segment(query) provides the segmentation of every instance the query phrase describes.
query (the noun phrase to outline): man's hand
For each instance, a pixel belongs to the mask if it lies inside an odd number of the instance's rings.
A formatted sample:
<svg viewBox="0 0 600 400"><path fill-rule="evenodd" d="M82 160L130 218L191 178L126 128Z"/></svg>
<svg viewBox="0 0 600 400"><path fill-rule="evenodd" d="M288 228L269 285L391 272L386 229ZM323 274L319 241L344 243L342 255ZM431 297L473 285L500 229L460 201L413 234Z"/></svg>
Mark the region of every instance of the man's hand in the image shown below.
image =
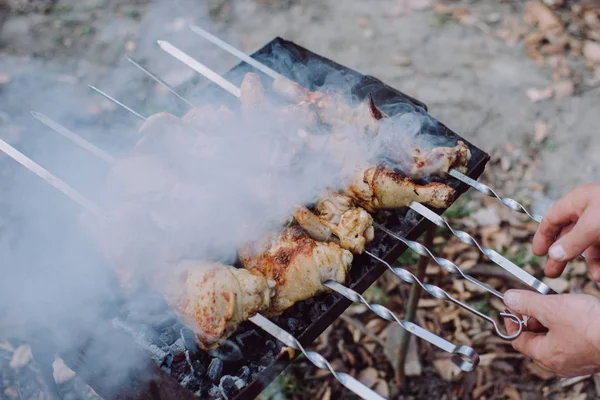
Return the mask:
<svg viewBox="0 0 600 400"><path fill-rule="evenodd" d="M563 271L567 263L584 252L590 273L595 281L600 282L600 184L592 184L579 187L569 193L553 205L544 216L533 240L533 253L541 257L547 253L549 257L545 269L545 274L550 277L558 277Z"/></svg>
<svg viewBox="0 0 600 400"><path fill-rule="evenodd" d="M571 377L591 374L600 371L600 300L592 296L583 294L543 295L529 291L517 290L508 290L504 296L504 302L511 311L535 318L549 330L544 333L538 333L525 330L512 344L515 349L531 358L537 363L561 377ZM508 334L514 333L517 328L515 323L505 318Z"/></svg>

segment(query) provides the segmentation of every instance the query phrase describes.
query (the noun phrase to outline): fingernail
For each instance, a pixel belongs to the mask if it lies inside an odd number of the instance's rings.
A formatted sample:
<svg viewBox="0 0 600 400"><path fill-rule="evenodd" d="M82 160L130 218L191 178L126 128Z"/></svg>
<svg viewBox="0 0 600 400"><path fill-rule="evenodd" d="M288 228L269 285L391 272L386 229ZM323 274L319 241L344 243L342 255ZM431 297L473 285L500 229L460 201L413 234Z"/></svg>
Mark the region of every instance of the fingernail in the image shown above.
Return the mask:
<svg viewBox="0 0 600 400"><path fill-rule="evenodd" d="M563 247L560 243L559 243L552 245L549 250L548 254L550 258L556 261L563 261L566 257L566 253Z"/></svg>
<svg viewBox="0 0 600 400"><path fill-rule="evenodd" d="M518 306L520 297L520 293L510 290L504 294L504 302L507 306L512 307Z"/></svg>

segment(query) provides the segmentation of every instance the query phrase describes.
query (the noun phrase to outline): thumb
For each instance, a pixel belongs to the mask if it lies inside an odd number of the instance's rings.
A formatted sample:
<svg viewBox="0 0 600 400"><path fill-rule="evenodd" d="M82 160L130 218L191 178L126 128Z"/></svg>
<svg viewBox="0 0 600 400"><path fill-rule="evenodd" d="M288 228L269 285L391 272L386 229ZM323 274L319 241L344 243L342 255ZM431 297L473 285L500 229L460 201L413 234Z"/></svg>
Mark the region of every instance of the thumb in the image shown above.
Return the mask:
<svg viewBox="0 0 600 400"><path fill-rule="evenodd" d="M591 215L589 207L581 216L573 228L556 241L550 248L548 254L550 258L556 261L569 261L577 257L590 247L598 243L600 236L600 227L597 222L597 216Z"/></svg>
<svg viewBox="0 0 600 400"><path fill-rule="evenodd" d="M548 327L548 323L552 320L552 314L556 312L557 295L551 295L551 296L539 294L528 290L508 290L504 295L504 302L509 309L515 312L531 317L533 317L540 321L544 326Z"/></svg>

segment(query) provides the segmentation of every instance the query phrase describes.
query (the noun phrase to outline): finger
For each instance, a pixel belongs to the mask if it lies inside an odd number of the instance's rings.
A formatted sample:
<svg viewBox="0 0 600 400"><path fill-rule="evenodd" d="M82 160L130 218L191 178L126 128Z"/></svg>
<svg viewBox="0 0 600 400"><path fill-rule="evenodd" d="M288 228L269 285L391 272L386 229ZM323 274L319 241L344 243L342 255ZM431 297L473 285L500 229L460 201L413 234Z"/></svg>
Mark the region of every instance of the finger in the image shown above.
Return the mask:
<svg viewBox="0 0 600 400"><path fill-rule="evenodd" d="M544 346L544 340L547 336L544 334L526 331L521 333L519 337L511 342L514 349L523 354L533 359L539 359L542 354Z"/></svg>
<svg viewBox="0 0 600 400"><path fill-rule="evenodd" d="M545 213L533 239L533 253L539 256L546 255L550 247L554 242L557 236L565 225L578 220L579 216L583 211L587 202L582 200L584 198L577 189L569 193L559 200Z"/></svg>
<svg viewBox="0 0 600 400"><path fill-rule="evenodd" d="M576 222L585 210L591 197L590 192L594 187L593 185L584 185L573 190L556 202L544 215L533 240L533 250L534 254L541 256L546 254L564 225L566 225L572 222Z"/></svg>
<svg viewBox="0 0 600 400"><path fill-rule="evenodd" d="M597 220L597 215L598 211L588 207L583 213L573 228L551 246L548 252L549 257L556 261L569 261L577 257L588 248L597 244L600 238L600 225Z"/></svg>
<svg viewBox="0 0 600 400"><path fill-rule="evenodd" d="M551 278L555 278L561 275L565 268L567 263L559 261L553 260L552 258L548 258L545 265L544 270L545 275ZM562 228L562 229L559 233L555 239L555 241L559 239L572 230L575 225L576 224L572 223Z"/></svg>
<svg viewBox="0 0 600 400"><path fill-rule="evenodd" d="M588 269L593 280L600 283L600 246L592 246L586 250L584 254L586 262L588 266Z"/></svg>
<svg viewBox="0 0 600 400"><path fill-rule="evenodd" d="M527 320L527 327L528 331L534 332L537 333L544 333L548 332L548 328L547 328L540 323L536 318L532 317Z"/></svg>
<svg viewBox="0 0 600 400"><path fill-rule="evenodd" d="M536 293L526 290L509 290L504 295L504 302L508 308L522 314L538 319L542 325L549 328L553 319L553 315L558 312L561 304L559 302L563 299L558 295L553 295L549 296Z"/></svg>

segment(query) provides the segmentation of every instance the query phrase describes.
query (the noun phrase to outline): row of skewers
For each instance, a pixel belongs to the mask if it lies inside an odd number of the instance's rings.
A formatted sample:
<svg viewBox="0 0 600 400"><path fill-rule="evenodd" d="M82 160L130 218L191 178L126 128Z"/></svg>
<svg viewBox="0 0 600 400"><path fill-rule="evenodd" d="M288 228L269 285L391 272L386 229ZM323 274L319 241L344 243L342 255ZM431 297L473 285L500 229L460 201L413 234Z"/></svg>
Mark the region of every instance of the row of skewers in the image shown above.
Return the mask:
<svg viewBox="0 0 600 400"><path fill-rule="evenodd" d="M407 270L393 267L365 247L373 240L376 228L396 238L418 253L430 257L450 273L470 280L494 295L502 297L496 290L466 274L452 262L435 256L420 244L399 236L376 224L370 214L379 210L411 207L438 225L444 220L426 207L445 208L451 204L457 193L448 186L437 182L420 184L414 180L433 175L444 175L465 172L470 155L467 146L460 141L455 147L439 147L427 152L413 146L399 135L398 140L404 146L394 146L391 156L403 173L384 165L363 165L351 171L343 171L347 184L342 192L324 193L312 209L299 205L293 213L293 220L282 225L282 231L238 250L243 269L202 259L187 259L156 270L148 279L161 292L187 325L193 329L200 347L210 349L222 343L245 321L250 320L276 336L290 347L305 351L301 346L263 316L278 315L297 302L333 290L354 301L364 303L382 318L396 322L425 340L455 355L455 362L464 370L473 370L478 360L476 353L468 347L454 345L414 324L399 319L383 306L368 303L362 296L344 285L355 254L366 254L385 265L405 282L421 285L433 297L453 302L491 322L499 336L509 340L517 337L520 331L510 337L500 330L495 321L453 298L440 288L422 283ZM136 279L136 269L131 267L123 253L132 253L128 245L117 251L106 240L106 227L132 212L156 225L161 223L147 210L131 210L128 204L152 203L148 199L157 193L194 197L200 194L175 186L179 179L171 179L172 168L163 168L175 161L160 159L166 155L178 158L210 157L215 138L203 133L215 129L225 121L240 117L226 108L193 107L182 119L163 113L146 118L137 113L145 121L140 130L141 136L130 157L117 159L80 138L61 125L38 113L33 115L58 132L70 138L110 164L109 186L116 187L125 200L108 213L4 143L0 143L1 149L64 192L91 212L82 220L113 265L124 288ZM321 150L334 159L336 146L349 141L361 148L380 133L380 121L387 117L370 98L354 107L342 97L333 93L312 92L281 76L276 76L272 90L292 103L280 108L269 102L259 76L249 72L239 88L219 77L214 79L239 98L241 113L250 115L257 109L287 126L299 126L288 139ZM378 398L376 394L358 383L350 376L337 373L315 353L306 356L320 368L329 368L340 382L365 398ZM166 42L160 42L162 47L197 70L206 68ZM326 125L332 132L324 137L311 133L316 125ZM522 327L522 321L512 314L502 313L516 322ZM153 179L138 180L141 170ZM164 151L165 146L177 146L176 151Z"/></svg>

